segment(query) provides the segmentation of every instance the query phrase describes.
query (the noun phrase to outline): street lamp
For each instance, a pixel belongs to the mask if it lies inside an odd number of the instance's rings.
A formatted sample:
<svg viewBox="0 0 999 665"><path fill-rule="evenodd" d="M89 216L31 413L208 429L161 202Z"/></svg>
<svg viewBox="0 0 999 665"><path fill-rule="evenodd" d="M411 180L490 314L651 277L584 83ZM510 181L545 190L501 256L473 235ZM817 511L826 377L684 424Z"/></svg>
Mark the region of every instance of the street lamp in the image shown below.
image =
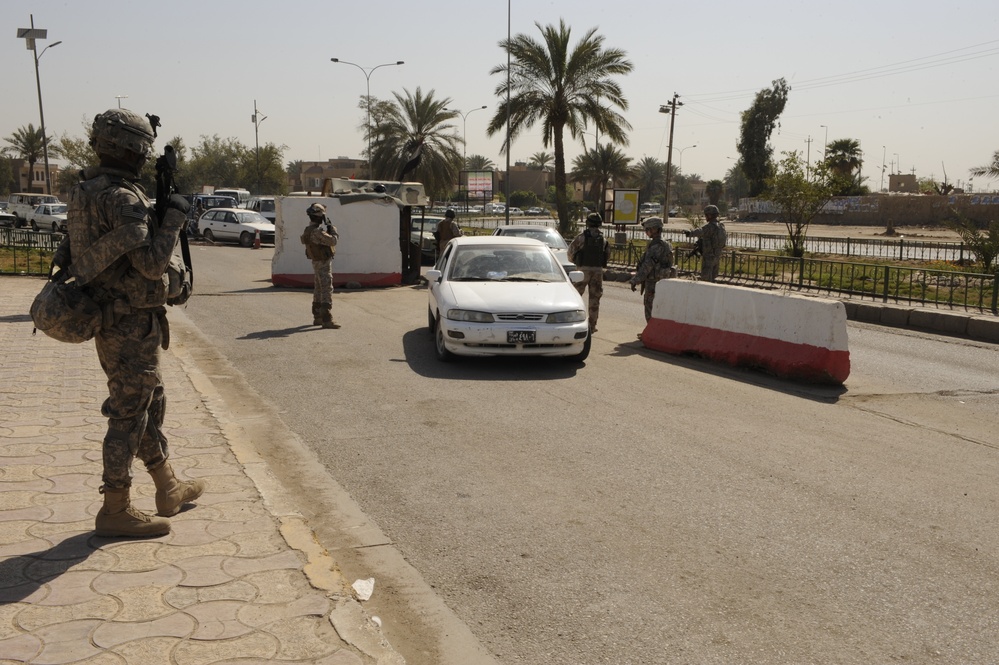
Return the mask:
<svg viewBox="0 0 999 665"><path fill-rule="evenodd" d="M695 148L697 147L697 144L693 144L695 145L685 147L679 150L678 167L678 172L682 173L682 157L683 153L686 149Z"/></svg>
<svg viewBox="0 0 999 665"><path fill-rule="evenodd" d="M33 15L30 15L31 28L18 28L18 37L26 39L26 48L33 51L40 118L40 125L43 142L43 154L45 173L46 194L51 194L47 139L45 128L39 70L39 61L42 55L50 48L60 45L62 41L54 42L38 53L35 42L36 39L46 39L48 30L34 28ZM30 189L30 181L27 189ZM34 175L29 174L29 178Z"/></svg>
<svg viewBox="0 0 999 665"><path fill-rule="evenodd" d="M351 62L341 60L337 58L331 58L331 62L351 65L360 69L365 76L367 85L366 103L367 111L367 119L366 123L367 131L367 143L368 175L371 180L373 172L372 168L371 139L372 134L370 120L371 99L370 92L370 79L371 75L376 69L387 66L405 65L404 61L397 61L393 63L384 63L371 68L365 68L358 64Z"/></svg>
<svg viewBox="0 0 999 665"><path fill-rule="evenodd" d="M823 149L823 160L825 162L828 145L828 126L824 125L820 125L820 127L825 128L825 141Z"/></svg>
<svg viewBox="0 0 999 665"><path fill-rule="evenodd" d="M467 116L476 111L486 109L487 105L483 105L480 107L474 108L464 113L457 109L444 108L443 110L457 113L463 118L463 132L462 136L463 148L463 157L462 168L466 168L466 162L467 156L466 154L467 142L466 138L467 134L467 121L466 123Z"/></svg>
<svg viewBox="0 0 999 665"><path fill-rule="evenodd" d="M267 116L260 116L256 104L256 100L254 100L254 112L251 118L251 120L255 126L256 165L257 185L257 194L261 194L261 183L259 161L259 127L262 122L267 119Z"/></svg>

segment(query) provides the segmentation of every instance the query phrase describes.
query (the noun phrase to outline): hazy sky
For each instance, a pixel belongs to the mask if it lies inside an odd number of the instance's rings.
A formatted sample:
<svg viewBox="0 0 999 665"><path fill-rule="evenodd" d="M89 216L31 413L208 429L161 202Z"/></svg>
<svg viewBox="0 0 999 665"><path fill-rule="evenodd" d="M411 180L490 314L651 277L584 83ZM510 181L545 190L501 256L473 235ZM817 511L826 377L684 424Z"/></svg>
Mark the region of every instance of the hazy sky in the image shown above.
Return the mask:
<svg viewBox="0 0 999 665"><path fill-rule="evenodd" d="M117 105L162 117L162 137L181 136L189 147L205 136L233 137L254 147L253 103L266 118L259 126L259 141L286 146L285 161L359 157L364 147L359 97L367 92L365 76L357 66L330 63L332 56L368 68L402 59L406 64L379 68L370 76L371 94L380 98L419 87L451 100L449 106L464 111L487 105L454 123L458 135L467 129L467 154L484 154L502 168L501 138L484 135L489 118L496 112L499 77L488 72L507 59L498 44L508 31L508 3L500 0L469 2L446 0L358 2L323 1L216 1L2 0L0 16L3 71L0 138L40 119L33 61L16 29L34 24L49 31L37 49L61 40L39 60L47 133L82 137L94 114ZM630 105L624 114L633 127L625 152L636 160L649 155L666 161L669 117L657 110L677 92L683 105L676 117L673 162L706 179L723 178L736 154L740 116L759 91L781 76L792 86L788 103L772 142L777 152L795 150L814 163L827 140L857 138L865 154L864 174L873 190L881 187L882 165L909 173L967 185L969 168L988 163L999 146L999 18L995 0L820 2L717 0L712 2L510 0L510 30L539 37L537 26L566 20L576 39L595 27L607 45L625 50L635 69L620 81ZM515 140L510 158L525 161L543 148L539 130ZM567 163L584 149L567 137ZM999 182L977 179L975 190L998 188Z"/></svg>

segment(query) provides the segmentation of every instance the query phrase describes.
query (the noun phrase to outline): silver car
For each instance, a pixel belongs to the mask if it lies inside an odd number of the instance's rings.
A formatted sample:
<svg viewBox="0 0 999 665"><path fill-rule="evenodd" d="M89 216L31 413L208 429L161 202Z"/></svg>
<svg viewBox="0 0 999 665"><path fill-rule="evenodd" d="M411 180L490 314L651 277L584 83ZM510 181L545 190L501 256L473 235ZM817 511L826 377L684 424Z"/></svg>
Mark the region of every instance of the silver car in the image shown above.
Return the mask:
<svg viewBox="0 0 999 665"><path fill-rule="evenodd" d="M501 236L510 236L530 238L542 241L549 247L559 263L567 273L577 268L568 258L567 253L568 246L566 242L553 227L541 225L517 225L501 226L495 229L492 235Z"/></svg>

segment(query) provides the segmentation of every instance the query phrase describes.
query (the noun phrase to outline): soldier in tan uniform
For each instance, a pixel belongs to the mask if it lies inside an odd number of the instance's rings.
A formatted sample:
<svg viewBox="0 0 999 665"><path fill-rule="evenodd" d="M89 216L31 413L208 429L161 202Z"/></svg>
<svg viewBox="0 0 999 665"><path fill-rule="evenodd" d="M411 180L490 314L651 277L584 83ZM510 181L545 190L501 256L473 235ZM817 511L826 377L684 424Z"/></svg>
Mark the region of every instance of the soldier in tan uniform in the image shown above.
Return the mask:
<svg viewBox="0 0 999 665"><path fill-rule="evenodd" d="M601 232L602 218L599 213L590 213L586 220L586 229L571 242L567 251L567 256L584 275L584 280L574 285L581 296L588 286L588 318L591 333L596 332L600 301L603 291L603 275L608 263L610 252L609 244Z"/></svg>
<svg viewBox="0 0 999 665"><path fill-rule="evenodd" d="M337 230L326 217L326 207L319 203L313 203L306 211L309 217L309 224L303 233L302 240L306 247L306 255L312 262L314 273L314 287L312 308L313 324L329 329L336 329L341 327L332 320L332 299L333 287L332 264L339 236Z"/></svg>
<svg viewBox="0 0 999 665"><path fill-rule="evenodd" d="M109 422L103 442L103 505L95 519L96 534L109 537L159 536L170 532L169 517L177 513L183 504L197 499L206 488L202 481L179 482L169 462L168 442L162 430L166 403L159 363L159 350L168 346L169 332L165 309L169 284L168 265L186 221L189 203L177 193L170 198L162 223L158 221L147 197L135 182L152 149L155 132L148 121L129 110L113 108L95 117L89 143L100 159L100 165L81 171L81 180L70 193L68 209L68 233L58 249L52 263L63 268L71 262L73 254L82 255L103 236L113 234L132 248L83 288L104 310L104 320L94 339L100 363L107 376L109 395L100 409ZM156 485L156 517L137 510L130 504L131 466L136 457L142 461ZM111 256L120 255L122 248L108 252Z"/></svg>
<svg viewBox="0 0 999 665"><path fill-rule="evenodd" d="M673 263L673 249L670 243L662 239L663 222L661 218L654 217L643 220L642 225L649 240L646 249L637 266L636 272L630 280L631 290L635 291L637 285L641 284L644 302L644 311L646 322L651 319L652 310L657 282L661 279L671 276L671 270Z"/></svg>

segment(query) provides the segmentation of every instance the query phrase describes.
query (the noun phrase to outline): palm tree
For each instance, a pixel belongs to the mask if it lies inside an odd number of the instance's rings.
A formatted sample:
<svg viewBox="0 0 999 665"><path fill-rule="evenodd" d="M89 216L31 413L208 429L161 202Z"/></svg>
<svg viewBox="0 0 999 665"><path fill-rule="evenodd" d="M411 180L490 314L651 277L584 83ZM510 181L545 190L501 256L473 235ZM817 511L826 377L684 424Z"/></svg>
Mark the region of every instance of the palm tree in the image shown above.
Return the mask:
<svg viewBox="0 0 999 665"><path fill-rule="evenodd" d="M490 73L507 75L495 90L501 101L487 129L490 136L504 131L509 120L509 136L502 148L509 154L508 142L540 121L544 148L552 146L554 151L555 185L560 231L567 235L573 230L567 203L564 133L566 129L575 141L590 121L612 142L627 145L625 130L631 126L613 107L627 110L628 104L619 85L612 77L629 73L633 69L623 50L603 47L604 38L591 29L573 47L570 43L571 31L563 19L558 26L535 23L542 35L543 43L523 34L501 41L500 45L509 55L512 64L495 66Z"/></svg>
<svg viewBox="0 0 999 665"><path fill-rule="evenodd" d="M589 200L596 202L598 210L602 208L606 193L608 182L619 182L630 181L633 176L633 172L630 165L631 159L611 144L607 143L597 147L575 158L573 162L572 178L577 181L590 183Z"/></svg>
<svg viewBox="0 0 999 665"><path fill-rule="evenodd" d="M969 173L973 176L983 176L990 179L999 178L999 150L994 152L992 159L993 159L992 164L971 168Z"/></svg>
<svg viewBox="0 0 999 665"><path fill-rule="evenodd" d="M861 153L859 140L851 139L837 139L826 146L824 161L835 175L844 179L852 179L853 175L861 166Z"/></svg>
<svg viewBox="0 0 999 665"><path fill-rule="evenodd" d="M471 171L492 171L496 168L491 159L481 155L474 154L467 157L465 163L465 169Z"/></svg>
<svg viewBox="0 0 999 665"><path fill-rule="evenodd" d="M553 163L554 155L544 151L533 153L528 163L528 169L543 171L548 170Z"/></svg>
<svg viewBox="0 0 999 665"><path fill-rule="evenodd" d="M666 172L666 164L654 157L644 156L635 166L633 170L633 183L641 192L641 201L651 201L664 192L667 179Z"/></svg>
<svg viewBox="0 0 999 665"><path fill-rule="evenodd" d="M29 182L26 190L31 191L32 182L35 164L44 157L44 141L41 129L36 129L30 122L26 127L19 128L10 136L3 139L11 146L5 149L3 153L25 160L28 165ZM60 154L57 146L51 145L48 151L50 155L56 156Z"/></svg>
<svg viewBox="0 0 999 665"><path fill-rule="evenodd" d="M372 163L375 179L399 180L408 164L415 164L414 169L406 174L406 178L421 181L432 199L448 199L452 193L462 164L461 139L451 121L458 117L457 111L445 109L453 103L450 98L435 99L433 89L425 94L418 86L414 93L404 89L404 94L394 93L395 103L385 108L383 116L377 126L373 124Z"/></svg>
<svg viewBox="0 0 999 665"><path fill-rule="evenodd" d="M713 179L706 182L705 193L710 203L717 206L721 199L724 189L724 183L718 179Z"/></svg>

